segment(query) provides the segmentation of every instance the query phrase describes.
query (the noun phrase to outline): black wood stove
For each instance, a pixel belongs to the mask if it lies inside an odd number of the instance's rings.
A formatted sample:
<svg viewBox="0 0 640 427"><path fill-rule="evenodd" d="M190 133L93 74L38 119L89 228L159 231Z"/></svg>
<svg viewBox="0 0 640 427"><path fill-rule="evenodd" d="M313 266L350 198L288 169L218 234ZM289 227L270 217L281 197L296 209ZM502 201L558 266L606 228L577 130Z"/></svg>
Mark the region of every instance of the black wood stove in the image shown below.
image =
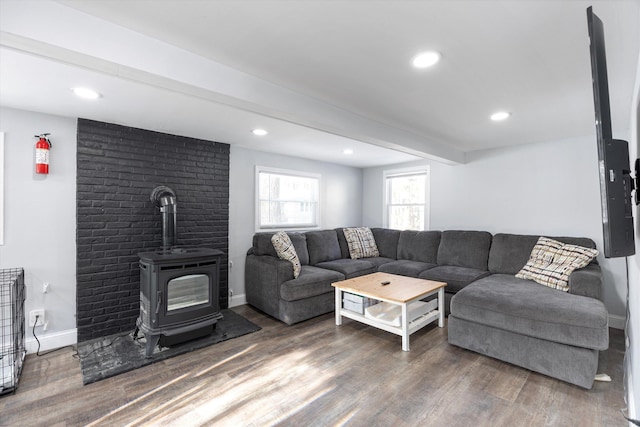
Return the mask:
<svg viewBox="0 0 640 427"><path fill-rule="evenodd" d="M141 331L146 339L146 357L150 357L157 345L168 346L210 334L214 331L218 320L222 318L219 306L219 268L222 251L208 248L184 248L174 247L175 239L175 226L176 200L175 193L167 187L161 186L153 190L151 200L159 207L162 214L163 246L156 251L139 253L140 279L140 315L136 323L135 339Z"/></svg>

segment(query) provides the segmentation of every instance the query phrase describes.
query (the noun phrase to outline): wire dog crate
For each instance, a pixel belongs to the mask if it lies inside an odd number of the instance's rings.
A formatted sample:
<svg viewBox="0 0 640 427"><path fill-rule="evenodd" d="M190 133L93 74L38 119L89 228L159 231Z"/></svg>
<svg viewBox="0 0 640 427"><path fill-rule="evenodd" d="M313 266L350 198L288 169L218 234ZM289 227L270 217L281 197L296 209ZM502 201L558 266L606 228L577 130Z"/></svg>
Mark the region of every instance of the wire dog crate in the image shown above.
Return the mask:
<svg viewBox="0 0 640 427"><path fill-rule="evenodd" d="M24 312L25 292L24 273L23 268L17 269L0 269L0 395L14 392L17 386L26 354L25 345L25 316Z"/></svg>

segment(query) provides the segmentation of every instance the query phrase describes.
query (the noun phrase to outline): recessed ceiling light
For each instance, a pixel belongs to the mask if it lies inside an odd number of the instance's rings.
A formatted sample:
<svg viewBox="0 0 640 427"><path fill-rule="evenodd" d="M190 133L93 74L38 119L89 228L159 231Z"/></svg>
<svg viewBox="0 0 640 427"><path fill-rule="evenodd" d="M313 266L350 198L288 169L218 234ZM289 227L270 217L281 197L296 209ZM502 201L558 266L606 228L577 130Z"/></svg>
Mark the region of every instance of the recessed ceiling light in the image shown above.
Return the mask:
<svg viewBox="0 0 640 427"><path fill-rule="evenodd" d="M418 54L414 57L412 63L414 67L422 69L423 68L427 68L432 66L436 64L441 58L441 53L434 51L429 51Z"/></svg>
<svg viewBox="0 0 640 427"><path fill-rule="evenodd" d="M346 155L350 155L353 154L354 150L353 152L353 149L346 149L342 152Z"/></svg>
<svg viewBox="0 0 640 427"><path fill-rule="evenodd" d="M255 135L260 136L264 136L268 134L268 133L266 130L258 128L259 129L253 129L252 132Z"/></svg>
<svg viewBox="0 0 640 427"><path fill-rule="evenodd" d="M490 116L491 120L496 121L501 121L506 119L510 117L512 113L508 112L501 111L495 113Z"/></svg>
<svg viewBox="0 0 640 427"><path fill-rule="evenodd" d="M72 90L76 96L86 99L97 99L101 97L101 94L91 89L83 87L77 87L72 89Z"/></svg>

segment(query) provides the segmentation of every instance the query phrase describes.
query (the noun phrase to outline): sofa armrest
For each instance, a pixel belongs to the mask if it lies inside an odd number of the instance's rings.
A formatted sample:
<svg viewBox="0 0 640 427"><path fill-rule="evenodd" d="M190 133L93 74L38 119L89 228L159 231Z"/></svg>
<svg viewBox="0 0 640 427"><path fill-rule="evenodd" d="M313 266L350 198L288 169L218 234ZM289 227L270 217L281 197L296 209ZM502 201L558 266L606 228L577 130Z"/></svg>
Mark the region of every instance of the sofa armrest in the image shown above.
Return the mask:
<svg viewBox="0 0 640 427"><path fill-rule="evenodd" d="M247 255L245 266L245 291L247 303L261 310L270 315L278 318L280 294L280 285L286 281L293 279L293 270L291 262L267 255Z"/></svg>
<svg viewBox="0 0 640 427"><path fill-rule="evenodd" d="M569 277L569 293L600 299L603 282L603 277L601 267L596 264L591 264L581 269L575 270Z"/></svg>

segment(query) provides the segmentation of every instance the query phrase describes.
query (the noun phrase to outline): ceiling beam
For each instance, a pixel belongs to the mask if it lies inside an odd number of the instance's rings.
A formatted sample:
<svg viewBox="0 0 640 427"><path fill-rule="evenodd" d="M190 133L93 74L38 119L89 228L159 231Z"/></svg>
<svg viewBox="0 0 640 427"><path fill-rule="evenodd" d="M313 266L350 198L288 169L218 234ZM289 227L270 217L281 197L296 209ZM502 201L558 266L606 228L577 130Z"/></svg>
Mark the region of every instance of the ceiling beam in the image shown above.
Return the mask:
<svg viewBox="0 0 640 427"><path fill-rule="evenodd" d="M450 164L464 163L464 153L448 142L429 135L419 134L380 122L305 95L141 34L80 12L57 3L39 2L37 9L15 1L3 6L2 29L0 36L0 46L50 60L163 90L169 91L277 119L378 146ZM47 27L32 24L47 21ZM143 60L135 52L145 52ZM50 28L57 28L53 36Z"/></svg>

